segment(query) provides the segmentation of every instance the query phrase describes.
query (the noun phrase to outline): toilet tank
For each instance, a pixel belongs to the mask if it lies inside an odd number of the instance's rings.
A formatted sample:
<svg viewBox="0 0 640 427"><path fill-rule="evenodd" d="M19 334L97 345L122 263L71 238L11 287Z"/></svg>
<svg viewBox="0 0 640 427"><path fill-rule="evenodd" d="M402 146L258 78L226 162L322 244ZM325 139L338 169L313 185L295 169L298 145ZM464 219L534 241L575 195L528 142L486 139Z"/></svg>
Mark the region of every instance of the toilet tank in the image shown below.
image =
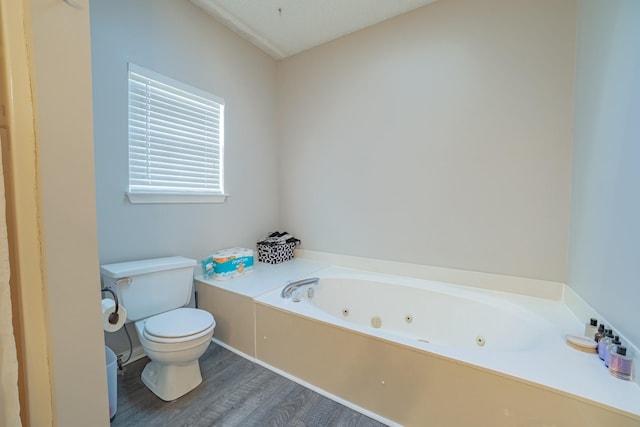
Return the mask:
<svg viewBox="0 0 640 427"><path fill-rule="evenodd" d="M192 295L193 279L193 271L197 261L184 257L168 257L110 264L101 266L101 272L103 279L103 285L110 288L117 294L120 304L126 308L128 321L135 321L184 306L188 303Z"/></svg>

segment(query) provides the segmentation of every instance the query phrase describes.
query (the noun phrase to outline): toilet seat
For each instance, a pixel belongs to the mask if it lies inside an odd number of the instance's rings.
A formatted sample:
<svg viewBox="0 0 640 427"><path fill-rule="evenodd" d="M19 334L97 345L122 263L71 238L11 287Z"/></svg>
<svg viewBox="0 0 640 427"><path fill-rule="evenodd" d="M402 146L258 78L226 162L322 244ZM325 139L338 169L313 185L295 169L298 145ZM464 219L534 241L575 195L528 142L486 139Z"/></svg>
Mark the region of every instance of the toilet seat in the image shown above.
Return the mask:
<svg viewBox="0 0 640 427"><path fill-rule="evenodd" d="M178 308L146 319L143 332L144 338L150 341L158 343L175 343L195 340L210 333L215 328L215 318L208 312L200 309L190 308Z"/></svg>

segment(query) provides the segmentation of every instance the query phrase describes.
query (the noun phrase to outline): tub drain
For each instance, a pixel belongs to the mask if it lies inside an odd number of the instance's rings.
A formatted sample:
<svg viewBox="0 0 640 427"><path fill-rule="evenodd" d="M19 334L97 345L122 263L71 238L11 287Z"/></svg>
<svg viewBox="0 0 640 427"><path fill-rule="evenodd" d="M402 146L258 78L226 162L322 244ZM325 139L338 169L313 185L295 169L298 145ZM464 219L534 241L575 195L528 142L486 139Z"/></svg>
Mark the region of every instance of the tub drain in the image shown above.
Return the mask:
<svg viewBox="0 0 640 427"><path fill-rule="evenodd" d="M374 328L380 328L382 324L382 320L379 316L375 316L371 318L371 326Z"/></svg>
<svg viewBox="0 0 640 427"><path fill-rule="evenodd" d="M479 336L477 337L476 338L476 344L479 346L484 346L486 343L486 341L484 337L483 336Z"/></svg>
<svg viewBox="0 0 640 427"><path fill-rule="evenodd" d="M413 322L413 316L410 314L408 314L404 316L404 318L405 322L409 324Z"/></svg>
<svg viewBox="0 0 640 427"><path fill-rule="evenodd" d="M343 310L342 308L342 315L345 317L349 316L350 312L348 308L344 308Z"/></svg>

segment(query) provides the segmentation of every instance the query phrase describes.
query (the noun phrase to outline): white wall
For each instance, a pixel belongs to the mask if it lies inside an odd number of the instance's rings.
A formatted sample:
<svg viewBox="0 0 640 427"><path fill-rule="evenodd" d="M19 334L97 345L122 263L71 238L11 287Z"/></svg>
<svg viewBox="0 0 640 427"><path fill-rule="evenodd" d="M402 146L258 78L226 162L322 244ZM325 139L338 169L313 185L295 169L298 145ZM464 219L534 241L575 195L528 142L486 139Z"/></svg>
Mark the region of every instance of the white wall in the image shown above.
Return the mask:
<svg viewBox="0 0 640 427"><path fill-rule="evenodd" d="M255 247L256 240L277 226L277 188L276 115L274 109L276 93L276 65L274 60L209 17L188 1L154 0L93 0L91 4L91 17L96 173L99 249L100 263L173 255L182 255L200 259L213 250L233 246ZM128 186L127 98L127 65L129 61L222 97L226 100L225 145L225 189L231 196L225 204L157 205L130 205L125 196Z"/></svg>
<svg viewBox="0 0 640 427"><path fill-rule="evenodd" d="M282 226L301 238L305 249L565 282L566 276L572 132L572 106L576 19L576 1L445 0L433 4L287 59L279 64L279 116L282 165L280 169Z"/></svg>
<svg viewBox="0 0 640 427"><path fill-rule="evenodd" d="M640 297L640 124L640 2L633 0L620 0L604 2L596 0L581 0L579 4L579 21L575 91L575 107L570 245L567 283L594 308L637 345L640 341L640 312L637 307Z"/></svg>

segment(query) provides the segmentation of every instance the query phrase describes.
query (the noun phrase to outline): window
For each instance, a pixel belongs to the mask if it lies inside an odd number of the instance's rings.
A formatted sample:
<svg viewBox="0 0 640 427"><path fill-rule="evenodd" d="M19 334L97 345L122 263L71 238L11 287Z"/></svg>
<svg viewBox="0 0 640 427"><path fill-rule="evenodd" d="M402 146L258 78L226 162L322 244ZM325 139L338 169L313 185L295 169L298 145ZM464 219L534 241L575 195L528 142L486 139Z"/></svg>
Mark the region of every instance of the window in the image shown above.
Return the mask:
<svg viewBox="0 0 640 427"><path fill-rule="evenodd" d="M225 201L223 172L224 122L224 100L218 97L133 64L129 64L128 115L129 157L129 188L127 195L131 203L197 203L220 202Z"/></svg>

